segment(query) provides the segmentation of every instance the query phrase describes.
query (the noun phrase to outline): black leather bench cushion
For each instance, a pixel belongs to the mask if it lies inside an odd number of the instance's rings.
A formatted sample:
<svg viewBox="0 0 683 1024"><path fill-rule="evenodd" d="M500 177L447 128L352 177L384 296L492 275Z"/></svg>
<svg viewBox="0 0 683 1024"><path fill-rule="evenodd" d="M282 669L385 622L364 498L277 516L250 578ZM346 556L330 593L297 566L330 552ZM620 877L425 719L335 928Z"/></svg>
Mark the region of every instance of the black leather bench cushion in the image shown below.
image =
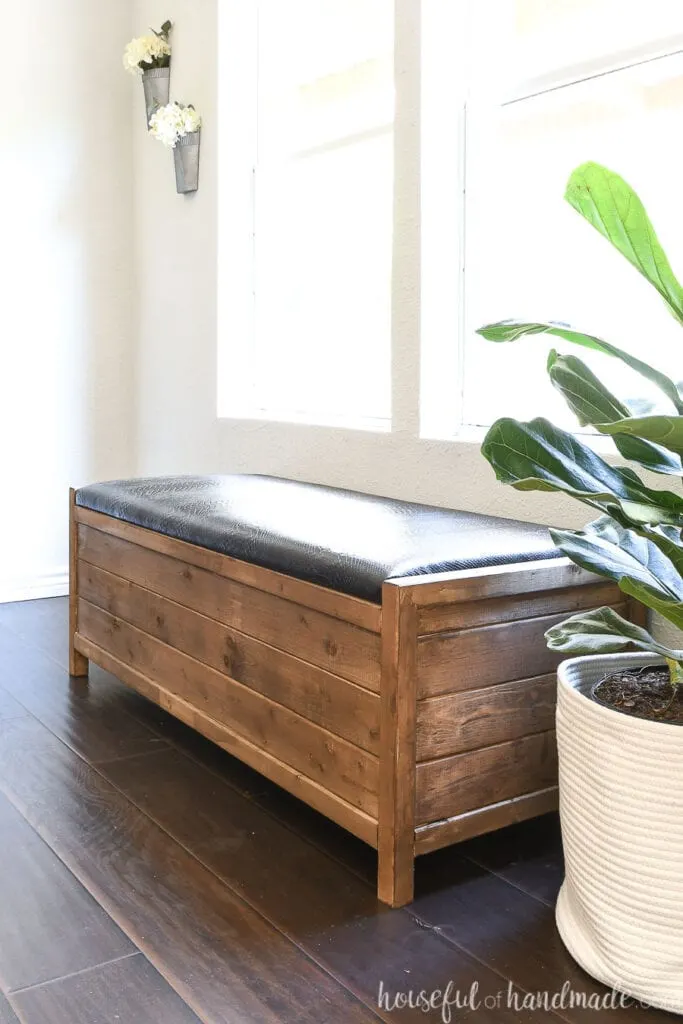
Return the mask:
<svg viewBox="0 0 683 1024"><path fill-rule="evenodd" d="M390 578L559 557L546 528L499 518L438 508L317 485L253 475L163 477L114 481L86 486L76 492L77 505L304 580L376 602L381 600L381 584Z"/></svg>

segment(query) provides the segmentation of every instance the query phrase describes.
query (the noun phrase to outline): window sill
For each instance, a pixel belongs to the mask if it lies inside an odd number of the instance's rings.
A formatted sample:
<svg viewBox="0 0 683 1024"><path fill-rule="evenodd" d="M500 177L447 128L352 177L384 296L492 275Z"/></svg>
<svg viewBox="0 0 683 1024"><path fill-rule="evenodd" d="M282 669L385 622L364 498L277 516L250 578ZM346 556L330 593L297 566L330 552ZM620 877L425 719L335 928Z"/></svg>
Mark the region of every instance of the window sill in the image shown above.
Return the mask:
<svg viewBox="0 0 683 1024"><path fill-rule="evenodd" d="M306 413L289 410L273 410L244 407L246 408L232 407L228 409L218 409L219 420L242 420L266 423L296 424L309 427L361 431L376 433L391 433L391 422L390 418L372 417L358 417L354 418L330 415Z"/></svg>

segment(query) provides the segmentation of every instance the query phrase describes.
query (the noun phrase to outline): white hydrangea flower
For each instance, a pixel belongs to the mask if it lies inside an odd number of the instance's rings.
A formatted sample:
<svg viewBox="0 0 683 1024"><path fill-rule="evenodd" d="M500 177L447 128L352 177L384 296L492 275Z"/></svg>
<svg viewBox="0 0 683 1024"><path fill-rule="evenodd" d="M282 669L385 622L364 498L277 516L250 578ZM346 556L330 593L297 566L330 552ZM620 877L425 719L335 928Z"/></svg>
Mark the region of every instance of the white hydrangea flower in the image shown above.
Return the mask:
<svg viewBox="0 0 683 1024"><path fill-rule="evenodd" d="M189 106L182 109L182 135L198 131L201 126L201 118L197 111L192 107Z"/></svg>
<svg viewBox="0 0 683 1024"><path fill-rule="evenodd" d="M142 74L144 69L143 65L155 66L160 60L171 55L171 47L167 40L155 34L151 34L134 38L125 48L123 59L124 68L132 74Z"/></svg>
<svg viewBox="0 0 683 1024"><path fill-rule="evenodd" d="M183 107L175 101L167 105L158 108L151 117L149 128L150 134L156 139L169 148L175 148L178 140L191 132L197 131L201 124L201 119L198 113L191 106Z"/></svg>

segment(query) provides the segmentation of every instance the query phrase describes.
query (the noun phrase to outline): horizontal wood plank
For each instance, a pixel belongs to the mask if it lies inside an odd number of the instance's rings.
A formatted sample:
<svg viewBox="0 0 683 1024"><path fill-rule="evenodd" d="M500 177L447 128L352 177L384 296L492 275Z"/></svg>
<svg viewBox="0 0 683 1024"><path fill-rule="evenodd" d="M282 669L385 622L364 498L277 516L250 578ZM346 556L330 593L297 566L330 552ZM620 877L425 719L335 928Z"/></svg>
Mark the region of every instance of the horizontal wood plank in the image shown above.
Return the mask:
<svg viewBox="0 0 683 1024"><path fill-rule="evenodd" d="M557 756L554 730L417 765L416 821L418 825L449 818L514 797L548 788L557 784Z"/></svg>
<svg viewBox="0 0 683 1024"><path fill-rule="evenodd" d="M378 792L378 762L377 758L258 693L152 637L121 619L115 617L80 598L79 603L79 633L135 670L219 723L227 726L281 761L371 815L377 816Z"/></svg>
<svg viewBox="0 0 683 1024"><path fill-rule="evenodd" d="M144 548L123 539L80 524L79 529L79 556L82 560L153 591L231 627L374 691L379 691L380 673L380 637L348 623L181 561L174 557Z"/></svg>
<svg viewBox="0 0 683 1024"><path fill-rule="evenodd" d="M79 592L84 599L169 645L223 673L368 751L379 753L379 697L368 690L176 603L85 562L79 562Z"/></svg>
<svg viewBox="0 0 683 1024"><path fill-rule="evenodd" d="M585 585L595 584L600 578L563 557L542 560L408 577L392 580L397 586L412 588L412 601L418 607L424 607L470 601Z"/></svg>
<svg viewBox="0 0 683 1024"><path fill-rule="evenodd" d="M557 682L555 672L541 676L479 689L444 695L419 701L417 707L417 761L424 761L492 745L554 728Z"/></svg>
<svg viewBox="0 0 683 1024"><path fill-rule="evenodd" d="M76 634L75 641L76 648L92 661L134 689L225 750L373 847L377 846L377 818L362 811L253 743L227 726L218 722L116 657L81 634Z"/></svg>
<svg viewBox="0 0 683 1024"><path fill-rule="evenodd" d="M546 615L563 613L567 615L575 614L579 610L596 608L603 605L613 605L624 600L616 584L603 582L590 585L572 587L533 593L483 599L476 601L420 607L418 619L418 630L421 636L445 631L468 628Z"/></svg>
<svg viewBox="0 0 683 1024"><path fill-rule="evenodd" d="M381 626L381 607L377 604L268 569L192 544L165 535L76 505L75 510L75 521L157 552L169 555L187 563L271 594L282 597L297 604L318 610L346 622L350 622L368 631L379 633Z"/></svg>
<svg viewBox="0 0 683 1024"><path fill-rule="evenodd" d="M415 838L416 854L422 854L429 852L556 810L558 805L558 790L556 785L533 793L529 793L447 819L424 825L416 829Z"/></svg>
<svg viewBox="0 0 683 1024"><path fill-rule="evenodd" d="M566 618L565 613L422 637L418 642L417 661L417 687L418 699L452 692L482 688L500 683L547 674L555 670L564 655L548 650L544 634L547 629Z"/></svg>

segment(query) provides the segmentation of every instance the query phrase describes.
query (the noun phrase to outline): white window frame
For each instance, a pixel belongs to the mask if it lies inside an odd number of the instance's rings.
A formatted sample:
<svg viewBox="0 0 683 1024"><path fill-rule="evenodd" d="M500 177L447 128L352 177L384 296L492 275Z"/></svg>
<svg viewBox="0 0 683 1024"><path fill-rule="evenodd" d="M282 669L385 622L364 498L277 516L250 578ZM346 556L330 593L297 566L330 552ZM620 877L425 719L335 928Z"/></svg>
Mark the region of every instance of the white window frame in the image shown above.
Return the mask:
<svg viewBox="0 0 683 1024"><path fill-rule="evenodd" d="M218 85L219 107L233 96L245 101L220 123L218 151L218 254L217 322L218 332L217 380L217 408L219 418L298 423L312 427L336 427L382 433L392 431L392 416L339 415L294 409L286 404L277 408L266 407L258 391L258 368L253 366L255 313L254 308L253 262L255 198L254 179L257 148L257 64L253 57L257 50L258 24L256 5L248 0L218 0L218 38L228 31L241 42L229 59L218 60ZM388 123L362 133L362 138L374 138L393 132L394 126ZM332 150L357 138L351 135L316 147L316 153ZM231 379L240 382L236 392L230 390ZM232 342L235 335L243 341L238 346ZM224 282L230 281L231 289L224 291Z"/></svg>
<svg viewBox="0 0 683 1024"><path fill-rule="evenodd" d="M240 108L221 120L218 185L218 414L221 418L300 422L310 428L337 427L401 435L407 438L459 442L480 441L487 429L463 423L465 273L467 126L476 104L468 95L469 19L475 0L395 0L395 48L396 98L394 129L394 223L392 293L391 419L313 421L304 411L299 417L263 408L251 395L230 395L228 381L248 379L249 344L232 345L235 332L248 340L253 319L248 303L254 300L245 254L253 244L253 180L244 161L234 160L235 151L254 149L256 124L254 62L245 57L256 42L252 5L244 0L219 0L219 48L224 18L233 31L239 22L242 60L219 60L219 107L231 97L240 96ZM682 52L683 32L574 64L518 83L495 102L509 104ZM223 292L225 281L232 282L229 296Z"/></svg>

